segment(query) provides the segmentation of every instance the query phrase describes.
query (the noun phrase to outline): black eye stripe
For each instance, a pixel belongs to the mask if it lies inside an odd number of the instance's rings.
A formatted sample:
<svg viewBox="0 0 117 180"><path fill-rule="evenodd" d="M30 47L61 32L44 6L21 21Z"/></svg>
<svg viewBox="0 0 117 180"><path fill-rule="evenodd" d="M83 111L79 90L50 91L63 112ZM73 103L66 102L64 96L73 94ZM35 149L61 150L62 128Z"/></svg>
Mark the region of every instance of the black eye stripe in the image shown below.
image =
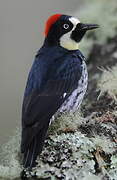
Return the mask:
<svg viewBox="0 0 117 180"><path fill-rule="evenodd" d="M69 31L73 29L73 24L69 21L62 21L61 24L62 29L66 30L64 31Z"/></svg>

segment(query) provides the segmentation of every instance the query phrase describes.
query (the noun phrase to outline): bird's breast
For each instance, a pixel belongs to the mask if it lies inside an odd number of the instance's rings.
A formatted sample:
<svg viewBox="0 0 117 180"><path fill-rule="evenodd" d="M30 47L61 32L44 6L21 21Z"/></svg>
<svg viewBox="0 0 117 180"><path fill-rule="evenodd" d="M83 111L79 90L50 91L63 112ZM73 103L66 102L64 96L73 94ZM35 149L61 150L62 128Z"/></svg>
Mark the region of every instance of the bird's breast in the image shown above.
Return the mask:
<svg viewBox="0 0 117 180"><path fill-rule="evenodd" d="M65 100L65 101L59 109L57 113L58 115L58 113L67 112L74 112L78 109L82 102L82 101L87 89L88 80L88 76L87 69L85 62L83 60L82 67L82 74L80 80L78 81L78 85L77 87L68 98L68 99Z"/></svg>

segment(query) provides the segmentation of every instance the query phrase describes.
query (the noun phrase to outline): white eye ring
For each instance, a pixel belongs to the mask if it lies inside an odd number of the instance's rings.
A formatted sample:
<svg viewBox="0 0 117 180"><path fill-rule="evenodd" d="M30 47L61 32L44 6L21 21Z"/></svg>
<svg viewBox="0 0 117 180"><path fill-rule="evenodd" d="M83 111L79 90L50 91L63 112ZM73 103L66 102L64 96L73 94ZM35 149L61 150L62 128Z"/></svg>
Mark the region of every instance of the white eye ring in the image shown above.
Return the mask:
<svg viewBox="0 0 117 180"><path fill-rule="evenodd" d="M69 24L63 24L63 28L66 29L68 29L69 28Z"/></svg>

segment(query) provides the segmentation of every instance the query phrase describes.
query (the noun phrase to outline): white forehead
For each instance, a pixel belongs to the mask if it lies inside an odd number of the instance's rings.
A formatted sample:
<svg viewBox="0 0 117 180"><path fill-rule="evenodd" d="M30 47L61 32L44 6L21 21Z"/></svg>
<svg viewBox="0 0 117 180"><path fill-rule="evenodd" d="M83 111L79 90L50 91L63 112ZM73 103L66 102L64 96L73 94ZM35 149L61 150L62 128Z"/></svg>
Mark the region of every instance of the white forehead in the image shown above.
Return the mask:
<svg viewBox="0 0 117 180"><path fill-rule="evenodd" d="M70 20L72 24L76 26L79 22L80 23L79 19L78 19L74 17L70 17L69 20L69 22Z"/></svg>

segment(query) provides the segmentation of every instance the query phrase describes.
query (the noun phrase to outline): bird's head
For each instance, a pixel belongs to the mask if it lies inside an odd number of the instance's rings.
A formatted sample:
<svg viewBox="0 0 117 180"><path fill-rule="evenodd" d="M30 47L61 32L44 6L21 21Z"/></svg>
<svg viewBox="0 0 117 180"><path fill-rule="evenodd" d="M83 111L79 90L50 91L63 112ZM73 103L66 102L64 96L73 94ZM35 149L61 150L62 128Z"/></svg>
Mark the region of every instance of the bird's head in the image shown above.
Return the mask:
<svg viewBox="0 0 117 180"><path fill-rule="evenodd" d="M88 30L90 30L95 29L99 27L97 24L84 24L79 21L80 20L76 18L71 16L58 14L56 14L51 16L50 16L47 21L45 25L45 41L50 45L59 45L69 50L74 50L78 49L78 45L85 34Z"/></svg>

